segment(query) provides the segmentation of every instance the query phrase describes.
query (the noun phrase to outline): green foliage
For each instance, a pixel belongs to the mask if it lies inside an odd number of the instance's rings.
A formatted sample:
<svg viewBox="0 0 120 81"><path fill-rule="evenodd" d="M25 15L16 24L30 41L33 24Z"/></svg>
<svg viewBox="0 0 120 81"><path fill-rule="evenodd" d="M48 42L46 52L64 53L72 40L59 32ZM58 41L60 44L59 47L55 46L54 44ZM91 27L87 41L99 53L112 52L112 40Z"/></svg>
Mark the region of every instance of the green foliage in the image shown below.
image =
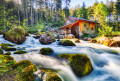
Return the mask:
<svg viewBox="0 0 120 81"><path fill-rule="evenodd" d="M38 29L36 28L29 28L28 33L33 34L38 32Z"/></svg>
<svg viewBox="0 0 120 81"><path fill-rule="evenodd" d="M23 22L23 27L27 32L28 30L27 23L27 19L24 19Z"/></svg>
<svg viewBox="0 0 120 81"><path fill-rule="evenodd" d="M104 25L106 21L106 18L108 14L108 12L105 4L101 3L100 3L95 7L94 14L94 19L97 20L99 21L97 22L99 22L101 26L105 26Z"/></svg>
<svg viewBox="0 0 120 81"><path fill-rule="evenodd" d="M64 59L68 60L72 68L72 69L74 72L78 77L82 77L89 74L93 71L93 68L90 60L86 55L78 54L62 54L58 55L58 57Z"/></svg>
<svg viewBox="0 0 120 81"><path fill-rule="evenodd" d="M69 46L76 46L72 41L68 40L61 40L58 44L58 45Z"/></svg>
<svg viewBox="0 0 120 81"><path fill-rule="evenodd" d="M104 26L98 29L99 33L99 35L104 36L112 36L113 32L113 27L110 27L106 25L104 25Z"/></svg>
<svg viewBox="0 0 120 81"><path fill-rule="evenodd" d="M41 48L39 53L43 55L50 55L54 53L53 49L49 48Z"/></svg>
<svg viewBox="0 0 120 81"><path fill-rule="evenodd" d="M19 50L15 52L13 53L15 54L24 54L28 52L25 51Z"/></svg>
<svg viewBox="0 0 120 81"><path fill-rule="evenodd" d="M87 14L87 9L85 8L85 4L83 2L83 6L79 9L78 14L77 14L79 18L88 19Z"/></svg>

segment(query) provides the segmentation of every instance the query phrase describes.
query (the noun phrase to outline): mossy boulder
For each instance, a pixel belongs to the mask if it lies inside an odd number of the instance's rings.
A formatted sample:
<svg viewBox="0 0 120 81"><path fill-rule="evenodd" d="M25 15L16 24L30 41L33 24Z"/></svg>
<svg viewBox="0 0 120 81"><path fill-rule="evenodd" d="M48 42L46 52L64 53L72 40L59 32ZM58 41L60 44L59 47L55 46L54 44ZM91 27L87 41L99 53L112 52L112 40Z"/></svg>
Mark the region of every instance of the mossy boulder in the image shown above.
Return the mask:
<svg viewBox="0 0 120 81"><path fill-rule="evenodd" d="M8 55L0 55L0 60L2 60L2 62L0 62L0 65L2 64L3 67L0 66L0 79L2 81L34 81L35 79L35 75L32 73L36 71L36 67L31 61L25 60L21 61L16 63L13 58Z"/></svg>
<svg viewBox="0 0 120 81"><path fill-rule="evenodd" d="M2 49L0 47L0 54L3 54L4 53Z"/></svg>
<svg viewBox="0 0 120 81"><path fill-rule="evenodd" d="M49 48L41 48L39 52L39 54L46 55L50 55L54 53L53 49Z"/></svg>
<svg viewBox="0 0 120 81"><path fill-rule="evenodd" d="M69 61L70 66L71 66L73 71L78 77L82 77L89 74L93 71L93 68L90 60L86 55L80 54L61 54L59 55L58 56L58 57Z"/></svg>
<svg viewBox="0 0 120 81"><path fill-rule="evenodd" d="M69 46L76 46L72 41L68 40L61 40L58 44L58 45Z"/></svg>
<svg viewBox="0 0 120 81"><path fill-rule="evenodd" d="M5 44L1 44L1 48L6 51L15 51L17 49L13 47L9 47L10 45Z"/></svg>
<svg viewBox="0 0 120 81"><path fill-rule="evenodd" d="M9 51L4 54L5 55L11 55L11 52Z"/></svg>
<svg viewBox="0 0 120 81"><path fill-rule="evenodd" d="M25 51L19 50L15 52L13 53L15 54L24 54L28 52Z"/></svg>
<svg viewBox="0 0 120 81"><path fill-rule="evenodd" d="M62 81L62 79L54 72L52 70L40 69L43 74L45 74L45 77L42 79L45 81Z"/></svg>
<svg viewBox="0 0 120 81"><path fill-rule="evenodd" d="M14 28L7 32L5 36L5 39L12 42L17 44L21 44L26 40L25 31L22 27L14 27Z"/></svg>

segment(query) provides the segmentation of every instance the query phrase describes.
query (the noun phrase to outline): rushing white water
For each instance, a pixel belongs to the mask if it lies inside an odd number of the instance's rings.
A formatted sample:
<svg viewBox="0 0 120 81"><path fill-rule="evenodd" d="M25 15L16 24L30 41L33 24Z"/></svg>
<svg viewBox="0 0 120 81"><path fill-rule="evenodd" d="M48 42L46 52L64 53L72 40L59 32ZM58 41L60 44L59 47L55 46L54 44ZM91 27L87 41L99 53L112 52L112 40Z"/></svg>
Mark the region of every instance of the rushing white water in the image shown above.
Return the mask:
<svg viewBox="0 0 120 81"><path fill-rule="evenodd" d="M109 52L112 50L116 49L120 49L120 48L110 48L107 47L102 45L102 49L100 44L92 44L88 42L82 43L81 44L74 47L68 47L58 46L56 43L58 42L53 43L49 45L42 45L40 44L38 39L34 39L33 37L27 37L26 43L25 41L22 45L17 45L14 47L21 47L23 49L25 48L28 52L27 54L21 55L11 55L16 61L20 61L21 60L26 59L30 60L38 66L41 65L45 68L53 69L55 70L59 70L58 74L61 76L64 81L120 81L120 54L116 54L113 52ZM49 47L53 49L54 51L53 57L54 55L56 55L64 53L77 54L85 54L91 59L92 63L92 64L94 68L93 72L91 74L81 78L76 77L70 67L65 61L61 61L55 58L50 56L45 56L38 54L38 53L41 47L42 48L45 47ZM2 36L0 36L0 43L10 43L2 38ZM93 45L100 47L99 49L95 49ZM120 52L119 50L118 52Z"/></svg>

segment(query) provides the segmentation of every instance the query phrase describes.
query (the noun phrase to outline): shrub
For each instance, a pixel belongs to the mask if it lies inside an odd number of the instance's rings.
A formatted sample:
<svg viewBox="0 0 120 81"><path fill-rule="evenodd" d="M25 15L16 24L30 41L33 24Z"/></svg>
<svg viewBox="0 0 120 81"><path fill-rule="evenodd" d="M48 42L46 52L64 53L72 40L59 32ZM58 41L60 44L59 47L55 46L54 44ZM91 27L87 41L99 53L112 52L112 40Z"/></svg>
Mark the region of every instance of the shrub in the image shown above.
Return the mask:
<svg viewBox="0 0 120 81"><path fill-rule="evenodd" d="M104 36L112 36L113 31L113 27L110 27L106 25L104 25L104 26L98 29L99 33L99 35Z"/></svg>
<svg viewBox="0 0 120 81"><path fill-rule="evenodd" d="M58 44L58 45L71 46L76 46L72 41L68 40L61 40Z"/></svg>
<svg viewBox="0 0 120 81"><path fill-rule="evenodd" d="M54 53L54 51L50 48L41 48L39 53L45 55L50 55Z"/></svg>
<svg viewBox="0 0 120 81"><path fill-rule="evenodd" d="M38 32L38 29L36 28L30 28L28 31L28 33L33 34Z"/></svg>

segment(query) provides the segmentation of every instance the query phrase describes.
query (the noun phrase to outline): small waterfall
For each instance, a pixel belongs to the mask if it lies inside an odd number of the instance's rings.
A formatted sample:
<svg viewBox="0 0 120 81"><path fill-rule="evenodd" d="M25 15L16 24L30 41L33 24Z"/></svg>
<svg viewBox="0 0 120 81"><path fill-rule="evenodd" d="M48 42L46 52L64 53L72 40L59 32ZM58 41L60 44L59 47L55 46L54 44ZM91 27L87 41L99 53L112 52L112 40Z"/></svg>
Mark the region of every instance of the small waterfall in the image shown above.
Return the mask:
<svg viewBox="0 0 120 81"><path fill-rule="evenodd" d="M32 36L28 37L27 36L27 40L24 43L20 45L16 45L15 47L25 48L28 52L27 54L19 55L11 55L16 61L25 60L23 59L30 60L35 64L38 66L41 65L45 68L47 68L55 70L59 70L58 74L61 76L64 81L120 81L120 55L118 54L114 54L114 52L110 52L107 50L117 50L119 54L120 52L120 48L110 48L103 45L96 44L92 44L88 42L83 43L79 43L81 44L74 47L69 47L60 46L56 44L57 42L48 45L44 45L40 44L39 40L38 39L34 39ZM47 56L45 56L38 54L39 50L45 47L49 47L53 49L54 51L54 55L63 54L61 53L76 54L85 54L91 59L92 63L92 64L94 68L93 72L87 76L80 78L76 77L71 69L71 68L66 62L58 60L58 59L53 57ZM3 39L2 35L0 35L0 43L9 43L14 44L8 41ZM98 46L99 49L97 49ZM90 48L91 46L92 48ZM93 48L94 46L95 48ZM108 51L105 51L106 50Z"/></svg>
<svg viewBox="0 0 120 81"><path fill-rule="evenodd" d="M21 55L12 55L12 56L17 62L21 60L30 60L31 61L38 66L41 65L45 68L57 70L61 71L59 72L57 73L62 77L64 81L77 81L77 79L73 72L72 71L70 67L66 62L58 60L55 58L49 56L45 56L38 54L34 53L36 52L32 52L27 54Z"/></svg>

